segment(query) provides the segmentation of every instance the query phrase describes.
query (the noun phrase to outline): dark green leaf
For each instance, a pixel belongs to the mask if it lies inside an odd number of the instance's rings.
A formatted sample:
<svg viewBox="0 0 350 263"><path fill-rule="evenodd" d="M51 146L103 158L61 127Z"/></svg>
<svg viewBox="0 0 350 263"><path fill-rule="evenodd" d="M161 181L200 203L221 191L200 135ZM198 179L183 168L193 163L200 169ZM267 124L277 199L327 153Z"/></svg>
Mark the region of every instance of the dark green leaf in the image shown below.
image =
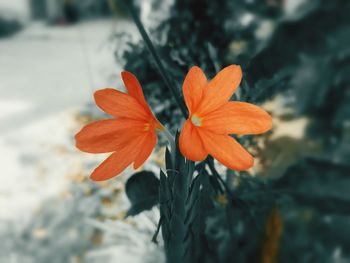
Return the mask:
<svg viewBox="0 0 350 263"><path fill-rule="evenodd" d="M148 171L144 171L133 174L126 183L126 194L131 203L131 208L127 211L127 216L131 215L135 215L145 210L148 210L158 203L159 180L152 172Z"/></svg>

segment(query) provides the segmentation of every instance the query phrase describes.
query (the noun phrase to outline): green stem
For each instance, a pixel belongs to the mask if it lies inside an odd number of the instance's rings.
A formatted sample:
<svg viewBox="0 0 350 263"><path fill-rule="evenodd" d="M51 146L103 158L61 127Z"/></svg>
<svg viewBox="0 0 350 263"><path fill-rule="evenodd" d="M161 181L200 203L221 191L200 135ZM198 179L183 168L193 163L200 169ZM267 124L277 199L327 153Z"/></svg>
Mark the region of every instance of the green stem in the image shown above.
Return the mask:
<svg viewBox="0 0 350 263"><path fill-rule="evenodd" d="M169 143L172 162L173 163L175 163L176 155L176 151L175 140L173 136L166 127L163 126L163 129L160 133L164 135L168 142Z"/></svg>
<svg viewBox="0 0 350 263"><path fill-rule="evenodd" d="M131 1L125 0L123 0L123 2L128 9L146 45L154 59L161 75L167 87L171 92L175 99L185 119L187 118L187 111L185 106L177 90L172 86L170 81L168 77L167 76L164 66L159 56L142 23L132 5Z"/></svg>

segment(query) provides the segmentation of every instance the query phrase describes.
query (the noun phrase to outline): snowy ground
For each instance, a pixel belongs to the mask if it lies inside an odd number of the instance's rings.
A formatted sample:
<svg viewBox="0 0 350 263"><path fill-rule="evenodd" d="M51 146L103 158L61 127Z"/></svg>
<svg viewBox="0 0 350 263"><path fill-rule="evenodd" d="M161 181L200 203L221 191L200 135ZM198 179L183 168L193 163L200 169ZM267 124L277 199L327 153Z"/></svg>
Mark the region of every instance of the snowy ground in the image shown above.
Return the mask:
<svg viewBox="0 0 350 263"><path fill-rule="evenodd" d="M110 34L115 31L132 27L129 22L96 21L68 27L47 27L41 24L33 24L17 35L0 41L0 75L1 115L0 132L9 131L44 117L71 107L82 105L91 99L91 91L104 86L115 83L120 69L115 63L113 54L115 49L114 43L109 41Z"/></svg>
<svg viewBox="0 0 350 263"><path fill-rule="evenodd" d="M137 38L136 30L129 21L119 20L99 20L82 23L74 26L49 26L35 22L13 37L0 40L0 160L2 168L0 190L0 240L8 240L0 246L0 262L47 262L53 256L57 257L55 262L78 262L80 254L91 242L87 243L88 237L95 237L95 228L100 226L93 219L86 221L85 217L92 217L100 211L96 200L89 199L89 193L85 194L91 183L76 184L72 192L72 185L83 172L83 176L87 177L87 171L105 157L85 154L75 150L73 137L82 124L76 121L77 114L86 109L86 105L93 102L91 94L94 90L108 86L120 87L119 73L122 67L115 62L114 55L118 42L109 40L111 35L120 32L133 32L133 39ZM157 221L157 211L138 219L141 231L145 232L144 239L149 239ZM130 242L113 249L113 238L107 242L110 250L122 254L140 246L140 257L147 253L148 245L129 245L133 242L130 236ZM102 247L96 250L90 249L86 262L100 262L98 255L107 255L108 249ZM119 213L128 206L125 198L120 198L121 205L112 212ZM64 231L71 233L70 228L78 228L75 236L58 235ZM119 262L138 262L137 255L133 252L134 256ZM114 190L98 189L103 195L120 188L117 181ZM77 248L80 233L87 236L86 240ZM130 226L124 224L117 227L131 233ZM158 248L152 247L157 257L162 257ZM123 231L112 235L126 235ZM83 211L74 212L82 207Z"/></svg>
<svg viewBox="0 0 350 263"><path fill-rule="evenodd" d="M47 195L57 194L64 187L66 180L62 175L72 171L72 167L77 167L73 160L71 155L64 157L64 152L72 151L72 137L74 133L74 126L72 130L73 113L83 108L85 104L92 101L92 91L107 85L109 79L116 79L110 81L111 86L116 82L117 74L120 70L116 64L113 56L114 48L108 41L109 36L113 32L115 24L120 27L130 26L128 22L96 21L68 27L48 27L42 24L33 24L16 36L0 40L0 148L2 168L0 191L0 208L2 212L0 218L7 217L15 217L17 213L32 209Z"/></svg>

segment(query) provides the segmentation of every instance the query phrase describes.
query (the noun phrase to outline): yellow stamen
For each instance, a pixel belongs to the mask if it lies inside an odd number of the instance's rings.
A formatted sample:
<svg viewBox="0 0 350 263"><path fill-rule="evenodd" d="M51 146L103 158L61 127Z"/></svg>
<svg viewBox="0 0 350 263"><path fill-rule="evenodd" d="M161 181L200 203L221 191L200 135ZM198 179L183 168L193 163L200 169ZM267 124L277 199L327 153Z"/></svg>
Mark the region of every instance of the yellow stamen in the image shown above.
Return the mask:
<svg viewBox="0 0 350 263"><path fill-rule="evenodd" d="M161 131L164 131L165 128L164 127L160 122L156 120L156 121L153 120L149 122L150 123L145 124L144 131L149 131L151 127L155 129L157 129Z"/></svg>
<svg viewBox="0 0 350 263"><path fill-rule="evenodd" d="M150 127L150 125L148 122L146 125L145 123L144 131L149 131Z"/></svg>
<svg viewBox="0 0 350 263"><path fill-rule="evenodd" d="M194 115L192 115L191 120L192 123L196 126L201 126L201 125L203 118L199 118L198 116Z"/></svg>

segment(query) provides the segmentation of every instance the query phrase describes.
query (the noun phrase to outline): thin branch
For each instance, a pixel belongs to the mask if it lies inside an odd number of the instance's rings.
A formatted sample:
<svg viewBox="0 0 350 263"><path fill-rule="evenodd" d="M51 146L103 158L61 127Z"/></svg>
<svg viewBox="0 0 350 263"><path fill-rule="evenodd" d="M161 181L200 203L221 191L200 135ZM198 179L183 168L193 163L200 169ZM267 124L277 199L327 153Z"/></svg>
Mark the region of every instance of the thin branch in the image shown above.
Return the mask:
<svg viewBox="0 0 350 263"><path fill-rule="evenodd" d="M207 164L213 176L217 178L221 183L225 189L227 194L231 197L232 195L231 188L230 190L226 183L221 177L219 173L217 171L214 165L214 161L212 157L210 155L205 161Z"/></svg>
<svg viewBox="0 0 350 263"><path fill-rule="evenodd" d="M160 217L159 222L158 222L156 231L153 236L152 238L152 242L156 244L158 244L157 238L161 227L163 221L163 217Z"/></svg>
<svg viewBox="0 0 350 263"><path fill-rule="evenodd" d="M171 92L175 99L185 119L186 117L187 119L187 111L183 101L180 96L177 90L172 86L170 81L168 77L167 76L164 66L156 50L145 29L134 8L132 5L132 1L125 0L121 0L128 9L146 45L154 59L161 75L163 80L165 83L167 87Z"/></svg>

